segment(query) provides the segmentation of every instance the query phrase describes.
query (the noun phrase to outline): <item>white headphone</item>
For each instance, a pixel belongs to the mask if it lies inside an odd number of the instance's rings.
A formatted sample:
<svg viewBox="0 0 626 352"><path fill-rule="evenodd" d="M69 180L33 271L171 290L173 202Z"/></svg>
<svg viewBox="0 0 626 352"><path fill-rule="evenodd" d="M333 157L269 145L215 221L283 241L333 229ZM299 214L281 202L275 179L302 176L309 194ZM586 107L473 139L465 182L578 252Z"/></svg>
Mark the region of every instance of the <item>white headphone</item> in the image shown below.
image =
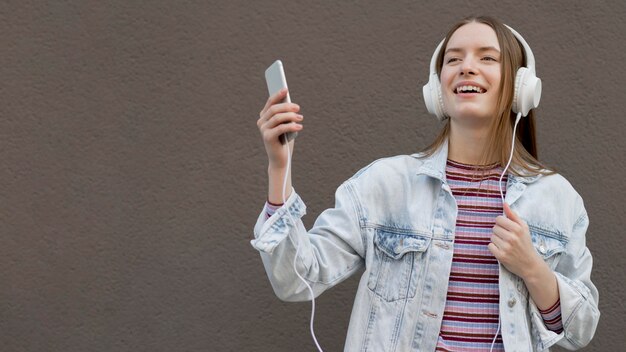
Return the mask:
<svg viewBox="0 0 626 352"><path fill-rule="evenodd" d="M527 63L527 67L520 67L517 72L515 82L514 95L512 105L512 111L526 116L530 110L538 106L540 99L542 87L541 80L536 76L534 56L528 44L520 34L507 25L504 25L510 30L523 46L525 53ZM447 116L444 109L440 80L436 71L436 64L437 58L445 40L445 37L437 47L432 57L430 64L430 71L429 82L423 86L423 93L426 106L430 113L436 115L439 120L445 120Z"/></svg>

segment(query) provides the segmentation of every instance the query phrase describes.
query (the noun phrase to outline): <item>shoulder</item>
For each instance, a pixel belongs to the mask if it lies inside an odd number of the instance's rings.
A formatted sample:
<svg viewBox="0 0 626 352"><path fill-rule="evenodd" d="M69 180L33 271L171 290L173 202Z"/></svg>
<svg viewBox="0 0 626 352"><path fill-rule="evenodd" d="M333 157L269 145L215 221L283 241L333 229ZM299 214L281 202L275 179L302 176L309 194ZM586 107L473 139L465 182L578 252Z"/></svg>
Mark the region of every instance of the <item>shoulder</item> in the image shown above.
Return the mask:
<svg viewBox="0 0 626 352"><path fill-rule="evenodd" d="M587 216L582 197L580 195L566 178L559 174L555 173L550 175L540 175L532 182L527 183L523 196L518 201L518 205L528 217L527 222L546 228L551 228L567 234L572 229L574 225Z"/></svg>
<svg viewBox="0 0 626 352"><path fill-rule="evenodd" d="M355 193L360 200L368 204L374 204L383 203L385 199L389 200L394 199L397 201L406 197L410 190L415 189L416 185L417 170L422 163L422 161L410 155L398 155L396 156L382 158L374 161L357 172L349 179L345 182Z"/></svg>
<svg viewBox="0 0 626 352"><path fill-rule="evenodd" d="M544 194L555 201L567 204L572 204L582 202L582 199L580 195L569 181L565 177L555 172L554 174L538 176L537 180L529 184L528 188L535 193L540 193Z"/></svg>
<svg viewBox="0 0 626 352"><path fill-rule="evenodd" d="M348 180L356 184L372 181L379 181L388 180L391 178L403 178L415 173L417 169L422 163L422 161L414 155L397 155L378 159L372 162L358 171Z"/></svg>
<svg viewBox="0 0 626 352"><path fill-rule="evenodd" d="M413 232L418 231L427 232L430 215L439 188L435 187L434 179L419 174L420 167L425 162L410 155L400 155L391 157L376 160L360 170L341 187L346 191L354 201L355 207L359 210L366 222L373 226L381 226Z"/></svg>

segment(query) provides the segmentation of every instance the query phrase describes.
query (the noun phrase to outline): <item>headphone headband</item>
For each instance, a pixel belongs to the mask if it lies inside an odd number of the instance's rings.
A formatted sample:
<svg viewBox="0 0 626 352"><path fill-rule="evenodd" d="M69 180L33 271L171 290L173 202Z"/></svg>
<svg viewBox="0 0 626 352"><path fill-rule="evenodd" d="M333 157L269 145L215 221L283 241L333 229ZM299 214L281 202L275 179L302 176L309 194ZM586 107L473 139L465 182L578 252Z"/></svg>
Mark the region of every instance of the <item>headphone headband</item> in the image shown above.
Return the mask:
<svg viewBox="0 0 626 352"><path fill-rule="evenodd" d="M536 74L535 65L535 61L533 53L530 47L525 40L519 33L509 26L505 24L505 26L509 29L522 45L523 48L525 53L526 59L526 66L532 73Z"/></svg>

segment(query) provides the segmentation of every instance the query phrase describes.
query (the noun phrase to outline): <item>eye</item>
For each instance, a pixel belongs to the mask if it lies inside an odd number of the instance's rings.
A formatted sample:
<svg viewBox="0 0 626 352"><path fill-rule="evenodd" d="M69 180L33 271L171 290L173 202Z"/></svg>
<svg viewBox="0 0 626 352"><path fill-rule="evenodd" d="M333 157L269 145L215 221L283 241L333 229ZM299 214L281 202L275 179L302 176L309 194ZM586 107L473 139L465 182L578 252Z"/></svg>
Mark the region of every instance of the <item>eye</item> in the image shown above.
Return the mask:
<svg viewBox="0 0 626 352"><path fill-rule="evenodd" d="M449 57L446 61L447 64L455 62L459 60L458 58L454 57L450 58Z"/></svg>
<svg viewBox="0 0 626 352"><path fill-rule="evenodd" d="M483 57L483 60L488 61L492 61L497 62L497 59L493 57L489 56L485 56L487 57Z"/></svg>

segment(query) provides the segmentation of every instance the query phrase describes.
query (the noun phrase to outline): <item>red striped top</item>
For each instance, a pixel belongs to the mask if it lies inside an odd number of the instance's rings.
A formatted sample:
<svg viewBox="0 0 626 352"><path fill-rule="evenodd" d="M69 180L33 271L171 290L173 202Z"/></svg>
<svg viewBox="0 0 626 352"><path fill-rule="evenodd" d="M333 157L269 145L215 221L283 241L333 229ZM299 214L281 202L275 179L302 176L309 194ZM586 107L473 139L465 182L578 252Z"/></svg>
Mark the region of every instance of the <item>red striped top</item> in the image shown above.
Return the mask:
<svg viewBox="0 0 626 352"><path fill-rule="evenodd" d="M504 212L498 184L502 168L496 165L476 167L448 160L446 168L446 178L458 205L458 214L456 223L454 251L443 318L436 350L441 351L490 351L494 338L493 351L504 351L501 334L496 337L499 315L498 262L488 249L495 218ZM505 190L507 177L502 180L503 191Z"/></svg>

